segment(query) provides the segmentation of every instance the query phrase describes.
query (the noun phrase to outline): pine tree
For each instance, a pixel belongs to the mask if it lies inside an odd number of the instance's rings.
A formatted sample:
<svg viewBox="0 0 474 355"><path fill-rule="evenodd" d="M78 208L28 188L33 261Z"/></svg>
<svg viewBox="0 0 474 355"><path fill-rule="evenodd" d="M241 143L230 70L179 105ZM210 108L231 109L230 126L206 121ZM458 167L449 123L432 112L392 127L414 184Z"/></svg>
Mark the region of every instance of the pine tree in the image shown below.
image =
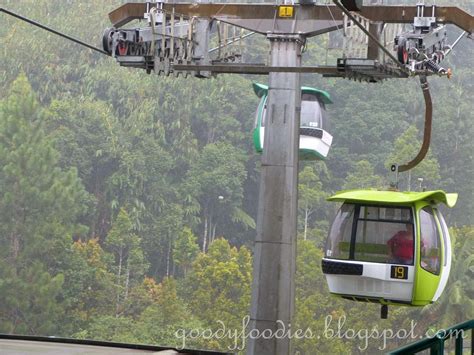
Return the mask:
<svg viewBox="0 0 474 355"><path fill-rule="evenodd" d="M12 85L9 94L0 106L0 282L7 295L0 304L0 327L2 332L44 333L54 334L58 327L56 320L61 313L58 298L64 278L60 271L66 259L64 246L71 243L73 235L80 236L85 230L78 222L78 218L85 212L86 194L74 168L63 172L58 166L58 154L44 133L42 119L42 109L39 105L25 75L20 75Z"/></svg>

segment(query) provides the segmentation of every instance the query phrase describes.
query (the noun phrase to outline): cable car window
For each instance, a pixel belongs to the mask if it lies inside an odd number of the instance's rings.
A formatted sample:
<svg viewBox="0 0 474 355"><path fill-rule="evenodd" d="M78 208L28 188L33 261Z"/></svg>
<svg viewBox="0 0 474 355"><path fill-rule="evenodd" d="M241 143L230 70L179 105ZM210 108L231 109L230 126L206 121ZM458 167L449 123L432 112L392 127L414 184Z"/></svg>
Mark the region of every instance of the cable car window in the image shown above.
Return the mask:
<svg viewBox="0 0 474 355"><path fill-rule="evenodd" d="M337 259L349 259L352 229L354 214L354 205L348 204L343 204L337 214L332 225L330 230L326 248L326 257Z"/></svg>
<svg viewBox="0 0 474 355"><path fill-rule="evenodd" d="M266 99L263 107L262 115L261 126L263 127L265 126L265 122L267 113L267 102L266 102L267 100Z"/></svg>
<svg viewBox="0 0 474 355"><path fill-rule="evenodd" d="M301 104L300 127L304 127L317 128L321 128L321 110L320 105L318 101L302 101Z"/></svg>
<svg viewBox="0 0 474 355"><path fill-rule="evenodd" d="M330 131L330 126L329 121L324 102L322 100L320 95L310 94L305 92L302 96L302 113L303 111L303 106L304 106L303 102L317 102L319 106L317 110L318 110L318 114L315 113L319 123L317 127L322 129L326 131ZM313 127L307 124L303 125L303 113L301 116L301 126L304 127Z"/></svg>
<svg viewBox="0 0 474 355"><path fill-rule="evenodd" d="M390 207L370 206L361 206L359 214L359 219L374 220L384 220L397 222L411 222L411 208L394 208Z"/></svg>
<svg viewBox="0 0 474 355"><path fill-rule="evenodd" d="M318 101L318 97L315 94L303 93L301 99L303 101Z"/></svg>
<svg viewBox="0 0 474 355"><path fill-rule="evenodd" d="M439 275L440 271L441 250L440 239L433 211L431 207L427 206L420 210L420 214L421 250L420 264L422 268L431 273Z"/></svg>
<svg viewBox="0 0 474 355"><path fill-rule="evenodd" d="M413 226L410 208L370 206L361 206L358 218L354 248L354 260L383 263L392 263L409 265L413 264L414 247Z"/></svg>
<svg viewBox="0 0 474 355"><path fill-rule="evenodd" d="M328 115L326 110L325 107L324 103L320 102L321 108L321 128L326 131L330 131L330 120L328 119Z"/></svg>
<svg viewBox="0 0 474 355"><path fill-rule="evenodd" d="M448 245L447 245L449 233L448 227L443 216L439 210L435 209L436 215L438 218L439 222L441 226L442 237L444 248L444 254L445 252L443 265L447 267L448 254L447 256Z"/></svg>

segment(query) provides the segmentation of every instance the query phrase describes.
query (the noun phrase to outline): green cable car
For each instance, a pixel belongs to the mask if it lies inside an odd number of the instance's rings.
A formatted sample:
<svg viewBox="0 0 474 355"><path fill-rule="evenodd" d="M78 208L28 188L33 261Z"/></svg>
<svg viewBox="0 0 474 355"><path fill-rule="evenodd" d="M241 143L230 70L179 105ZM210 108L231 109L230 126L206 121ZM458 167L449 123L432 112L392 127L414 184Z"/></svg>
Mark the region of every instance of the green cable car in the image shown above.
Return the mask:
<svg viewBox="0 0 474 355"><path fill-rule="evenodd" d="M387 305L394 304L399 305L424 306L437 300L446 286L451 266L451 243L447 225L437 206L442 203L451 208L456 204L457 194L448 194L443 191L409 192L365 190L350 190L337 193L327 200L343 202L330 228L321 269L326 277L329 289L332 294L355 301L382 303L382 317L386 318Z"/></svg>
<svg viewBox="0 0 474 355"><path fill-rule="evenodd" d="M328 133L329 127L329 122L325 105L333 103L332 102L328 93L324 91L308 87L302 87L301 109L300 122L299 159L304 160L324 160L327 156L332 143L333 136ZM262 153L264 146L264 139L265 123L267 112L268 86L257 83L253 83L253 88L255 93L260 99L256 114L255 127L253 134L254 143L256 151Z"/></svg>

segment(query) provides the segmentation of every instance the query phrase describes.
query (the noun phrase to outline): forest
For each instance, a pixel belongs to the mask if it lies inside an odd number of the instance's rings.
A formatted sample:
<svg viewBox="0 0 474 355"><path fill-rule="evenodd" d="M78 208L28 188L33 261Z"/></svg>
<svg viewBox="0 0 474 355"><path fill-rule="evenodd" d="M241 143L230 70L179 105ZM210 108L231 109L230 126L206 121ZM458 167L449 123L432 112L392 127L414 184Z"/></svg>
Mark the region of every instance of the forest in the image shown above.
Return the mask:
<svg viewBox="0 0 474 355"><path fill-rule="evenodd" d="M241 330L243 320L249 314L253 241L255 237L261 156L253 151L252 132L258 100L252 89L252 82L268 83L266 76L222 75L210 79L163 77L120 66L112 59L0 13L0 235L0 333L41 335L160 345L181 346L180 332L221 328ZM434 331L474 318L474 100L474 41L464 38L445 64L453 70L453 78L429 78L434 106L432 142L428 156L415 170L401 175L401 190L439 189L460 194L456 207L443 210L449 224L454 253L450 279L440 301L424 308L391 307L388 320L380 319L380 306L343 300L330 295L320 265L328 229L339 205L325 200L337 190L355 188L387 188L390 179L389 166L395 162L408 162L421 146L424 118L424 102L417 78L395 79L375 84L304 74L301 84L328 91L334 103L328 106L334 142L326 162L300 162L299 181L296 317L292 328L311 329L315 337L294 339L295 354L373 354L395 348ZM110 25L106 14L126 1L116 0L0 0L0 5L100 47L103 30ZM328 34L310 40L304 59L305 64L334 63L338 53L330 48ZM186 340L186 347L227 351L241 350L232 338L195 337ZM253 35L246 40L244 57L265 60L269 50L265 39ZM413 328L413 338L364 338L358 330L370 332ZM474 12L473 1L436 2L453 4Z"/></svg>

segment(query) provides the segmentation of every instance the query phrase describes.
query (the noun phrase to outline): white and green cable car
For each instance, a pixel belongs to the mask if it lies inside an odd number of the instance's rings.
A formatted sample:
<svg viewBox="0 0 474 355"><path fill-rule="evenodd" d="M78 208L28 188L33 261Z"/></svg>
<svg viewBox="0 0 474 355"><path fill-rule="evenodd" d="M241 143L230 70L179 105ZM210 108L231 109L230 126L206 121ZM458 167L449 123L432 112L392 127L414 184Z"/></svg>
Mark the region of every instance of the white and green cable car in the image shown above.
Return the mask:
<svg viewBox="0 0 474 355"><path fill-rule="evenodd" d="M382 317L386 319L387 305L425 306L437 300L446 286L451 266L451 243L447 225L438 207L442 203L451 208L456 204L457 194L448 194L443 191L409 192L366 190L349 190L337 193L327 200L343 202L331 226L322 263L322 270L326 277L330 293L353 301L373 302L383 304Z"/></svg>
<svg viewBox="0 0 474 355"><path fill-rule="evenodd" d="M329 94L324 91L308 87L301 87L302 94L301 105L300 125L299 156L300 160L324 160L327 156L333 140L332 135L328 133L329 127L329 122L325 105L332 103ZM260 101L256 114L255 127L253 134L254 143L256 151L260 153L264 150L264 139L265 123L267 112L268 86L257 83L253 83L253 88Z"/></svg>

